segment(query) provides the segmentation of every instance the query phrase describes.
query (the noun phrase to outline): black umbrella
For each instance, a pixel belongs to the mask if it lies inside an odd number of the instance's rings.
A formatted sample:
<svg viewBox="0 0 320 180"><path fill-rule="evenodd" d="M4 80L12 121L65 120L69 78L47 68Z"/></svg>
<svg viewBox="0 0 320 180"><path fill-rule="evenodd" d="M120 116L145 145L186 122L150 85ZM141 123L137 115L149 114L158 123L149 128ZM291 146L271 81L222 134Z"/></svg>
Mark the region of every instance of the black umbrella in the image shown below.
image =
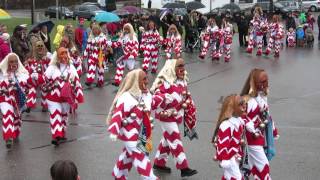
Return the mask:
<svg viewBox="0 0 320 180"><path fill-rule="evenodd" d="M169 3L165 4L162 8L176 9L177 8L186 8L186 4L184 3L175 2L173 3Z"/></svg>
<svg viewBox="0 0 320 180"><path fill-rule="evenodd" d="M40 28L43 26L47 26L48 33L52 33L51 32L55 24L50 20L46 20L48 21L42 21L35 24L31 27L30 32L32 32L35 28L39 27Z"/></svg>
<svg viewBox="0 0 320 180"><path fill-rule="evenodd" d="M187 3L186 4L187 9L191 10L202 9L200 8L205 8L206 6L200 2L196 1L192 1Z"/></svg>
<svg viewBox="0 0 320 180"><path fill-rule="evenodd" d="M242 11L241 10L240 8L237 4L233 3L228 3L230 4L225 4L222 8L222 9L229 10L233 13L238 12Z"/></svg>

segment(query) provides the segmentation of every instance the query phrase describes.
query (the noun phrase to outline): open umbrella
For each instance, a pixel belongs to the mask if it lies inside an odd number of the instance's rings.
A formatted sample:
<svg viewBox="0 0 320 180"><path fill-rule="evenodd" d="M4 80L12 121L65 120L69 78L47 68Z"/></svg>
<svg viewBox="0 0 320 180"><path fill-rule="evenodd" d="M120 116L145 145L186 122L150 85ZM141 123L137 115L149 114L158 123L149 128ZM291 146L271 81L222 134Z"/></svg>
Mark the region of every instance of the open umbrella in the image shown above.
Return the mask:
<svg viewBox="0 0 320 180"><path fill-rule="evenodd" d="M8 13L2 9L0 9L0 18L1 20L5 19L9 19L12 17L8 14L10 13Z"/></svg>
<svg viewBox="0 0 320 180"><path fill-rule="evenodd" d="M228 3L230 4L225 4L222 8L222 9L229 10L230 10L231 13L234 13L242 11L241 10L239 6L237 4L233 3Z"/></svg>
<svg viewBox="0 0 320 180"><path fill-rule="evenodd" d="M186 4L187 9L191 10L202 9L200 8L205 8L206 6L200 2L196 1L192 1L187 3Z"/></svg>
<svg viewBox="0 0 320 180"><path fill-rule="evenodd" d="M139 14L143 12L141 8L133 6L126 6L120 9L125 10L126 10L131 14Z"/></svg>
<svg viewBox="0 0 320 180"><path fill-rule="evenodd" d="M117 14L115 15L122 16L129 15L130 13L130 12L124 9L120 9L112 11L112 13Z"/></svg>
<svg viewBox="0 0 320 180"><path fill-rule="evenodd" d="M95 16L94 20L96 20L98 22L104 22L108 23L112 22L116 22L120 21L120 20L119 16L113 13L108 12L104 11L99 13Z"/></svg>
<svg viewBox="0 0 320 180"><path fill-rule="evenodd" d="M167 8L171 9L180 8L186 8L186 4L184 3L175 2L173 3L169 3L165 4L162 8Z"/></svg>
<svg viewBox="0 0 320 180"><path fill-rule="evenodd" d="M43 26L47 26L47 30L49 34L50 33L54 27L55 24L50 20L45 20L47 21L41 21L35 24L31 27L29 32L32 32L35 28L39 27L40 28Z"/></svg>

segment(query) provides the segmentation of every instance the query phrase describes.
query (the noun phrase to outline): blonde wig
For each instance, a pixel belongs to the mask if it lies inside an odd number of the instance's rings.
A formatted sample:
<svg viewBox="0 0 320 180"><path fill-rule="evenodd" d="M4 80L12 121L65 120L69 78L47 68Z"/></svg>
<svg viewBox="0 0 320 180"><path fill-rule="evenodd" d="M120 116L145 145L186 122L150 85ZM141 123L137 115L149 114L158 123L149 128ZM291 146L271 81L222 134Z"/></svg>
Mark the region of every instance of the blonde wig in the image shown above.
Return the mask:
<svg viewBox="0 0 320 180"><path fill-rule="evenodd" d="M123 27L123 32L124 30L124 29L128 28L129 30L129 36L131 40L135 39L133 38L137 36L136 35L133 27L130 23L126 23Z"/></svg>
<svg viewBox="0 0 320 180"><path fill-rule="evenodd" d="M9 57L14 56L15 56L18 62L18 68L16 72L17 75L24 74L28 74L26 75L30 74L28 72L23 65L20 60L19 56L15 53L10 53L1 61L0 65L0 69L4 77L5 76L9 76L8 72L9 58Z"/></svg>
<svg viewBox="0 0 320 180"><path fill-rule="evenodd" d="M131 71L126 75L126 76L121 83L118 91L112 103L107 116L106 121L107 125L109 124L112 118L112 114L115 106L119 97L126 92L129 92L132 96L137 97L141 96L142 94L142 92L139 87L139 74L144 71L141 69L136 69Z"/></svg>
<svg viewBox="0 0 320 180"><path fill-rule="evenodd" d="M177 62L177 59L170 59L172 60L167 60L164 65L162 69L161 69L153 83L152 87L151 88L151 92L154 92L158 87L161 84L165 81L169 83L170 85L174 83L177 79L176 73L175 70ZM188 82L187 73L188 72L185 72L185 74L184 81Z"/></svg>
<svg viewBox="0 0 320 180"><path fill-rule="evenodd" d="M256 69L256 68L252 70L249 75L241 92L240 96L248 95L252 97L256 97L258 95L258 91L255 83L259 77L260 74L266 71L262 69ZM265 93L267 95L268 93L268 88Z"/></svg>

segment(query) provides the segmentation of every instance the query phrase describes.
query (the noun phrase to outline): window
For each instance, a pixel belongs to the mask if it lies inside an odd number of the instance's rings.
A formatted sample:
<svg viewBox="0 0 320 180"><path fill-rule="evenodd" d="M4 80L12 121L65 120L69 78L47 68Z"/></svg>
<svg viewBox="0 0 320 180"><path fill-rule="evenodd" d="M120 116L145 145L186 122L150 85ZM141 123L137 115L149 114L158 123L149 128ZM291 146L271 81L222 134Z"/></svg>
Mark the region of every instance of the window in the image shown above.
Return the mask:
<svg viewBox="0 0 320 180"><path fill-rule="evenodd" d="M253 3L253 0L239 0L240 5L242 3Z"/></svg>

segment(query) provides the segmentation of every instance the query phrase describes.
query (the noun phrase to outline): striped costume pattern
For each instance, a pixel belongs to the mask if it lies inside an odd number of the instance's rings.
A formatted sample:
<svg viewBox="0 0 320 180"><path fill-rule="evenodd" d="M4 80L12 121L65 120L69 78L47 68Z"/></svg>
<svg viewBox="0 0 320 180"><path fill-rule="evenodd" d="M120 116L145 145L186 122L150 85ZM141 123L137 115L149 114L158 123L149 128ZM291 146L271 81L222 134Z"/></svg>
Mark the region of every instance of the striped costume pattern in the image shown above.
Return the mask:
<svg viewBox="0 0 320 180"><path fill-rule="evenodd" d="M138 98L133 97L129 92L124 92L118 99L115 108L114 107L112 118L108 128L108 131L112 134L117 135L118 139L119 139L124 143L124 147L114 168L112 174L117 180L124 180L128 179L128 174L133 165L137 170L142 179L155 180L159 179L154 175L152 168L151 163L147 155L142 151L138 148L139 138L139 133L142 124L146 122L150 124L149 116L146 118L146 113L150 113L152 97L150 93L144 94ZM142 101L145 107L139 105Z"/></svg>
<svg viewBox="0 0 320 180"><path fill-rule="evenodd" d="M116 42L112 42L112 48L122 47L124 54L122 58L117 61L117 65L115 77L115 83L116 85L120 85L124 75L124 69L126 65L129 71L130 71L134 69L135 62L137 55L138 57L139 44L138 40L135 36L131 39L128 34L121 38Z"/></svg>
<svg viewBox="0 0 320 180"><path fill-rule="evenodd" d="M211 54L212 60L215 60L220 58L220 52L218 48L217 49L217 44L222 34L221 33L221 32L217 26L212 27L208 26L206 29L203 39L204 41L203 46L200 53L199 57L203 60L208 52L209 48L211 49Z"/></svg>
<svg viewBox="0 0 320 180"><path fill-rule="evenodd" d="M173 155L176 165L176 169L184 169L189 167L186 155L184 152L184 150L178 125L182 123L184 118L185 110L181 107L184 102L184 97L183 93L187 91L187 85L185 81L178 80L173 84L171 85L167 82L165 80L155 92L153 96L152 108L155 109L155 119L159 120L162 131L162 138L158 147L155 158L154 164L161 167L165 167L169 156L171 154ZM164 112L169 113L167 116L163 116ZM193 104L193 101L189 102Z"/></svg>
<svg viewBox="0 0 320 180"><path fill-rule="evenodd" d="M147 31L142 34L142 38L140 48L143 52L144 58L142 66L142 70L143 68L146 72L149 68L150 63L151 61L151 72L155 73L157 70L158 63L159 49L158 44L161 43L160 40L160 35L157 30L154 31L150 30L148 31Z"/></svg>
<svg viewBox="0 0 320 180"><path fill-rule="evenodd" d="M26 95L29 88L28 84L32 83L31 82L29 75L25 74L16 75L16 79L13 75L5 76L4 77L2 73L0 73L0 108L2 115L2 126L3 138L6 142L9 139L14 139L19 137L21 129L21 123L22 123L20 111L19 106L18 92L15 84L18 80L20 88Z"/></svg>
<svg viewBox="0 0 320 180"><path fill-rule="evenodd" d="M181 36L179 35L175 36L173 35L169 35L168 33L166 40L165 38L163 44L167 45L166 46L165 51L166 55L166 59L180 58L181 57L182 49L182 43Z"/></svg>
<svg viewBox="0 0 320 180"><path fill-rule="evenodd" d="M69 81L71 85L73 92L73 97L74 95L76 105L84 102L84 98L81 84L76 70L72 64L68 65L64 65L59 67L55 65L50 65L45 73L46 83L48 86L47 92L48 91L46 99L47 99L48 106L50 117L50 121L52 137L54 139L58 138L56 137L65 138L66 136L66 130L68 119L68 115L70 112L70 105L61 98L61 90L66 82L66 80L69 75Z"/></svg>
<svg viewBox="0 0 320 180"><path fill-rule="evenodd" d="M253 97L248 101L246 127L246 135L248 146L248 160L250 169L253 176L255 180L271 180L269 162L264 151L265 139L264 129L259 128L260 123L264 121L262 117L262 111L268 111L269 107L267 101L267 97L263 95L258 95L257 97ZM279 134L273 123L273 135L276 136ZM251 128L247 125L250 121L252 124Z"/></svg>
<svg viewBox="0 0 320 180"><path fill-rule="evenodd" d="M45 81L44 73L46 70L50 62L50 59L46 57L40 60L32 59L28 59L26 62L25 67L28 71L31 74L36 73L37 77L36 79L32 79L30 86L31 86L29 90L27 102L27 107L31 108L35 108L36 107L37 91L38 90L42 91L41 92L41 106L46 109L47 109L47 106L45 98L46 94L42 87Z"/></svg>
<svg viewBox="0 0 320 180"><path fill-rule="evenodd" d="M239 168L239 162L243 155L241 147L241 141L245 122L241 117L235 118L237 117L232 117L221 123L218 131L215 144L216 148L216 152L215 159L219 161L220 165L223 169L223 175L222 180L242 180L243 178Z"/></svg>
<svg viewBox="0 0 320 180"><path fill-rule="evenodd" d="M104 53L107 48L107 40L106 36L101 33L98 37L89 38L84 54L83 58L88 60L88 67L87 74L86 83L91 84L94 82L96 76L96 72L98 74L98 78L97 85L102 86L103 86L104 82L104 69L103 65L104 63L99 62L99 53L105 54Z"/></svg>
<svg viewBox="0 0 320 180"><path fill-rule="evenodd" d="M267 49L266 50L264 53L265 55L269 55L271 52L273 48L275 53L274 55L275 57L279 57L280 53L281 43L282 38L284 34L283 27L278 23L271 23L269 26L270 36Z"/></svg>

